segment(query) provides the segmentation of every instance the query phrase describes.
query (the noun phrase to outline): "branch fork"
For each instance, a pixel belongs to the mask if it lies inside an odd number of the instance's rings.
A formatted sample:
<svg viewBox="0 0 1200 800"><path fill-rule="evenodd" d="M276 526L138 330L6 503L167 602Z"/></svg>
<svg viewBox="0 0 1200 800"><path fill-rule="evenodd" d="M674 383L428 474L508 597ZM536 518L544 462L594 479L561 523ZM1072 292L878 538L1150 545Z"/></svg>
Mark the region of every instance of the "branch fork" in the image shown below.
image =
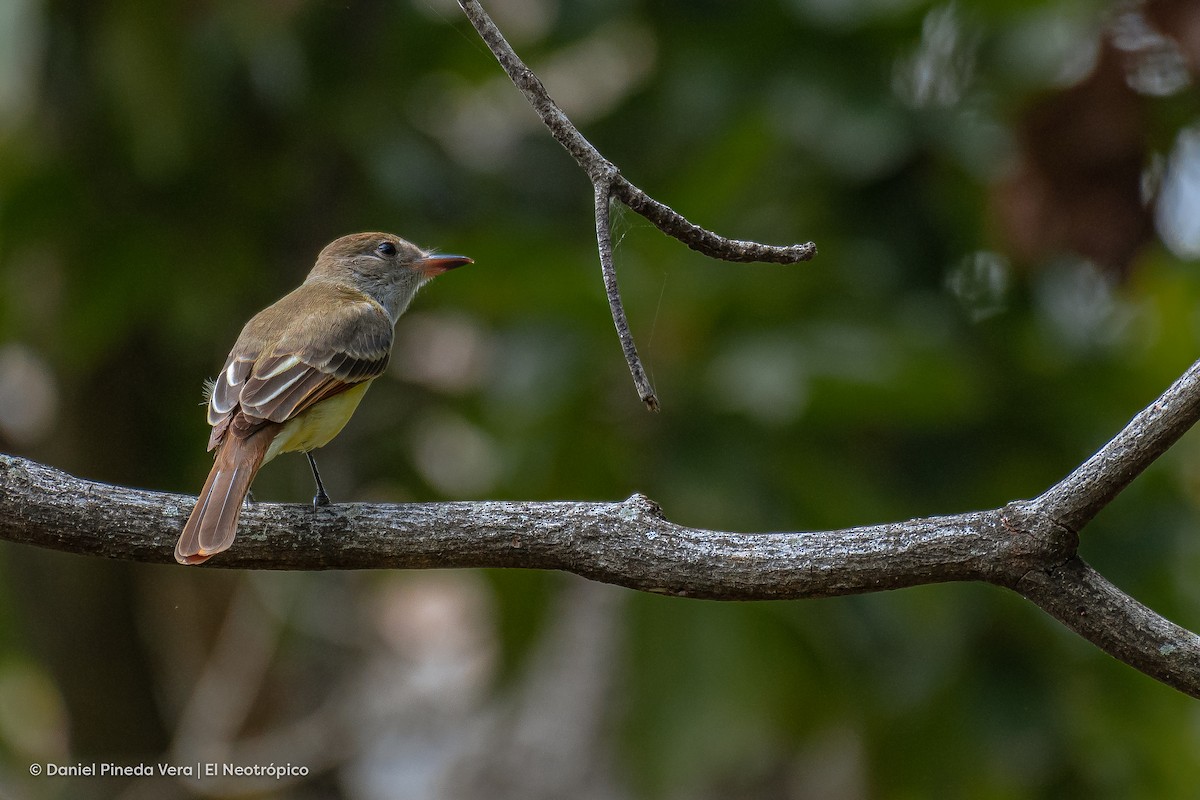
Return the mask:
<svg viewBox="0 0 1200 800"><path fill-rule="evenodd" d="M541 80L516 54L499 29L477 0L459 0L459 5L516 87L526 98L555 139L570 153L592 182L594 191L597 244L604 285L615 327L639 397L650 411L659 411L660 404L639 357L623 306L615 273L610 221L610 203L615 198L652 223L664 233L711 258L733 262L763 262L787 264L810 260L817 254L813 242L781 246L725 238L689 221L669 207L651 197L622 176L618 168L598 151L579 131L549 94Z"/></svg>

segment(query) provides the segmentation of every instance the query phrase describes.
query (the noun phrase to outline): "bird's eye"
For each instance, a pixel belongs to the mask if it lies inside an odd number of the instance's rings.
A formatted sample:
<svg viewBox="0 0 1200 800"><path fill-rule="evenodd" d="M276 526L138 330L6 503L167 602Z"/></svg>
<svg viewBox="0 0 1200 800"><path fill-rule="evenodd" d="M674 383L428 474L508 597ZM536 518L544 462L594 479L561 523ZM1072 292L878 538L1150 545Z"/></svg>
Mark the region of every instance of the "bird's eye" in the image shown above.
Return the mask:
<svg viewBox="0 0 1200 800"><path fill-rule="evenodd" d="M386 257L396 256L397 250L394 244L388 241L384 241L376 247L376 252Z"/></svg>

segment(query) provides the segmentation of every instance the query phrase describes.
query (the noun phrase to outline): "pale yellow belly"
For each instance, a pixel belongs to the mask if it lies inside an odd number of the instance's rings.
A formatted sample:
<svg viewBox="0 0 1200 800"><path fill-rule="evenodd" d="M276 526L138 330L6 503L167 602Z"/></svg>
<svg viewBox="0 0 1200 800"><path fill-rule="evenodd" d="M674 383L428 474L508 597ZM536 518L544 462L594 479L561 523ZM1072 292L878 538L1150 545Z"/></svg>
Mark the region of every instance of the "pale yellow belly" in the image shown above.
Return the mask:
<svg viewBox="0 0 1200 800"><path fill-rule="evenodd" d="M343 428L355 411L371 381L367 381L319 403L286 423L270 445L264 458L264 464L280 453L312 450L323 446L333 439Z"/></svg>

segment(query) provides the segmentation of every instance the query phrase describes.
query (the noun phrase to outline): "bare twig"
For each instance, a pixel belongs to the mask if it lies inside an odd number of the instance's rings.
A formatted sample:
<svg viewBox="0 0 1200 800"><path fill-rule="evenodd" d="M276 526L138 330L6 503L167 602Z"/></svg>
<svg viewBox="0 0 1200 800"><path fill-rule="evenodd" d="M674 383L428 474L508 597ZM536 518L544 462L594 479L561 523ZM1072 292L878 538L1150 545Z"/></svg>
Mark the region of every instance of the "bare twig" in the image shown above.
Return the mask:
<svg viewBox="0 0 1200 800"><path fill-rule="evenodd" d="M1193 365L1163 393L1157 401L1140 412L1123 430L1096 453L1037 499L1043 511L1069 529L1078 531L1200 419L1200 361Z"/></svg>
<svg viewBox="0 0 1200 800"><path fill-rule="evenodd" d="M728 239L711 232L691 222L664 204L654 199L622 176L618 175L614 177L612 193L634 211L648 220L662 231L685 244L690 248L715 259L733 262L757 262L787 264L811 260L818 252L813 242L783 246L768 245L750 241Z"/></svg>
<svg viewBox="0 0 1200 800"><path fill-rule="evenodd" d="M1111 655L1190 696L1200 697L1200 638L1160 616L1106 581L1077 557L1078 529L1196 421L1200 397L1199 361L1095 455L1036 500L1013 502L999 509L822 532L741 533L696 529L669 522L654 503L638 494L621 503L486 502L384 505L345 504L314 511L307 505L257 503L245 510L237 546L209 563L216 567L265 569L325 569L495 567L555 569L638 590L723 600L793 599L864 593L946 581L982 581L1014 590ZM22 458L0 455L0 538L64 551L138 561L173 564L173 544L195 498L94 483Z"/></svg>
<svg viewBox="0 0 1200 800"><path fill-rule="evenodd" d="M556 140L571 154L593 183L597 199L597 232L606 290L624 353L640 397L650 410L659 410L658 400L645 375L625 318L612 269L611 238L605 222L605 234L600 233L600 196L603 191L606 219L610 197L619 199L662 231L696 251L713 258L733 262L761 262L787 264L810 260L816 255L816 247L812 242L782 246L726 238L694 224L668 206L656 200L622 176L616 166L606 158L583 136L549 94L540 79L516 54L499 29L477 0L458 0L467 17L514 84L523 94ZM603 251L607 240L608 256Z"/></svg>
<svg viewBox="0 0 1200 800"><path fill-rule="evenodd" d="M1200 697L1200 636L1162 617L1120 590L1077 556L1052 569L1029 571L1010 587L1057 619L1068 628L1119 660L1162 682L1194 697Z"/></svg>
<svg viewBox="0 0 1200 800"><path fill-rule="evenodd" d="M517 55L493 21L476 0L459 0L460 5L476 30L514 84L527 99L556 140L571 154L593 182L608 178L616 172L616 167L610 162L583 136L549 95L540 79Z"/></svg>
<svg viewBox="0 0 1200 800"><path fill-rule="evenodd" d="M595 186L595 209L597 244L605 289L616 330L639 397L650 410L657 411L659 407L657 396L646 374L636 348L622 303L615 270L610 221L610 188L608 182L598 182Z"/></svg>
<svg viewBox="0 0 1200 800"><path fill-rule="evenodd" d="M787 264L810 260L816 255L816 247L812 242L782 246L769 245L723 237L692 223L669 207L657 201L619 174L617 167L600 153L579 131L549 94L541 80L516 54L499 29L477 0L458 0L467 17L514 84L524 95L555 139L571 154L593 183L611 182L613 195L668 235L713 258L736 262L761 262Z"/></svg>

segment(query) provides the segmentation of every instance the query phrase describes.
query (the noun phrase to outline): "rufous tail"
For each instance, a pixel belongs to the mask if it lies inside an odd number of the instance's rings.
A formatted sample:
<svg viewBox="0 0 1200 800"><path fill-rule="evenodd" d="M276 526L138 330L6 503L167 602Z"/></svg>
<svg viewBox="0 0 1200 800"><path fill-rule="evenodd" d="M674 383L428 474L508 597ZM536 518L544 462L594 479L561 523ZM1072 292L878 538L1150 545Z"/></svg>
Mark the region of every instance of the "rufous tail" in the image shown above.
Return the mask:
<svg viewBox="0 0 1200 800"><path fill-rule="evenodd" d="M243 504L253 480L262 464L268 448L278 430L278 426L268 425L245 438L233 434L227 435L217 451L212 469L176 545L175 556L179 563L187 565L199 564L216 554L229 548L234 541Z"/></svg>

